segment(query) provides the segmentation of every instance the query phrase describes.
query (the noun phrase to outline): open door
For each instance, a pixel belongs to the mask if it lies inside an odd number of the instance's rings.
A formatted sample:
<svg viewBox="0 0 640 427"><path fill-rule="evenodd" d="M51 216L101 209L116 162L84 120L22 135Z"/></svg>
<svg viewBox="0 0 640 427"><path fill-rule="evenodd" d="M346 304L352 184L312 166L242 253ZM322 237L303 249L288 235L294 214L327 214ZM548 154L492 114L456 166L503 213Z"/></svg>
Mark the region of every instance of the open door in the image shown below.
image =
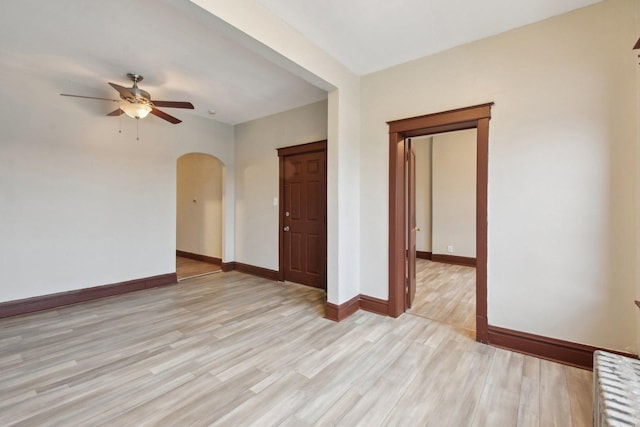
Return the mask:
<svg viewBox="0 0 640 427"><path fill-rule="evenodd" d="M416 163L416 154L410 138L405 139L406 164L407 212L407 246L406 255L407 263L405 271L407 272L406 285L406 309L411 308L416 294L416 234L417 230L416 223L416 175L415 171Z"/></svg>

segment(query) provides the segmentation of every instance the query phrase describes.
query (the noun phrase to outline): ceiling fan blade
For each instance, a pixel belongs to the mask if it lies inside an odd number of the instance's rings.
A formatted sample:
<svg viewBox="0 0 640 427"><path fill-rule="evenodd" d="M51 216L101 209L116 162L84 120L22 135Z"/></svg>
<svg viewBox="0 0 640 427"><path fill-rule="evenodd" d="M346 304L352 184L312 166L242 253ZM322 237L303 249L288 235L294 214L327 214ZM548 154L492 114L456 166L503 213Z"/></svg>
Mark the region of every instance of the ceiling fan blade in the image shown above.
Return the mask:
<svg viewBox="0 0 640 427"><path fill-rule="evenodd" d="M125 113L124 112L122 109L119 108L115 110L108 114L106 115L109 116L119 116Z"/></svg>
<svg viewBox="0 0 640 427"><path fill-rule="evenodd" d="M120 102L120 100L116 100L104 98L97 97L85 96L69 94L59 94L62 96L74 97L90 99L104 100L109 101L116 102Z"/></svg>
<svg viewBox="0 0 640 427"><path fill-rule="evenodd" d="M131 92L131 88L124 87L110 82L108 84L118 91L123 98L128 98L135 97L135 94Z"/></svg>
<svg viewBox="0 0 640 427"><path fill-rule="evenodd" d="M172 116L157 109L152 107L152 109L150 113L171 123L176 124L181 123L182 121Z"/></svg>
<svg viewBox="0 0 640 427"><path fill-rule="evenodd" d="M194 105L189 102L167 101L159 101L153 100L152 102L155 106L160 107L180 108L187 109L194 109Z"/></svg>

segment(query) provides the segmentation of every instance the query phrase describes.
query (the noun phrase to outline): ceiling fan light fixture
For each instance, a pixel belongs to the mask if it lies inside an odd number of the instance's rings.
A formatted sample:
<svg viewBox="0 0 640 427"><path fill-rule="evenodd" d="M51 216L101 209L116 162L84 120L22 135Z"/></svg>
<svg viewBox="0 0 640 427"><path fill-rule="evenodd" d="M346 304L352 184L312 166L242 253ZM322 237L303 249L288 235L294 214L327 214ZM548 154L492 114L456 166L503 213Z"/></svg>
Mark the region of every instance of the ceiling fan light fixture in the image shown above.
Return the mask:
<svg viewBox="0 0 640 427"><path fill-rule="evenodd" d="M151 106L145 103L139 103L123 102L120 108L126 113L129 117L139 119L146 117L152 110Z"/></svg>
<svg viewBox="0 0 640 427"><path fill-rule="evenodd" d="M106 115L109 116L121 116L123 113L132 118L138 119L144 118L150 113L161 119L173 124L178 124L183 121L166 113L156 107L180 108L193 110L194 106L190 102L172 101L160 101L156 100L152 102L149 92L140 89L137 85L144 77L131 73L126 75L133 81L133 87L125 87L114 83L108 82L109 85L119 93L120 97L119 104L119 108ZM117 102L119 100L79 95L63 94L60 95L67 96L103 100Z"/></svg>

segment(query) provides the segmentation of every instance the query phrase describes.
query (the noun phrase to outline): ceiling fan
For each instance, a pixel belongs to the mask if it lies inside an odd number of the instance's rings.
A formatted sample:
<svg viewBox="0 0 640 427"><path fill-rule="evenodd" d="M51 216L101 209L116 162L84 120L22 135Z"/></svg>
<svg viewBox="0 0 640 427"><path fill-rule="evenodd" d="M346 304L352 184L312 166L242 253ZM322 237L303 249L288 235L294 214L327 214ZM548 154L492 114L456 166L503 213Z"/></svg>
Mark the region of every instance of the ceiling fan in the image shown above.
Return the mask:
<svg viewBox="0 0 640 427"><path fill-rule="evenodd" d="M120 107L106 115L111 116L118 116L125 114L133 118L139 119L145 117L150 113L173 124L182 123L180 120L156 108L157 107L162 107L191 109L195 108L190 102L164 101L151 100L150 93L139 88L137 84L143 80L143 76L129 72L127 75L133 82L132 88L125 87L109 82L108 84L114 88L120 95L120 100L87 96L67 94L60 94L66 96L120 102Z"/></svg>

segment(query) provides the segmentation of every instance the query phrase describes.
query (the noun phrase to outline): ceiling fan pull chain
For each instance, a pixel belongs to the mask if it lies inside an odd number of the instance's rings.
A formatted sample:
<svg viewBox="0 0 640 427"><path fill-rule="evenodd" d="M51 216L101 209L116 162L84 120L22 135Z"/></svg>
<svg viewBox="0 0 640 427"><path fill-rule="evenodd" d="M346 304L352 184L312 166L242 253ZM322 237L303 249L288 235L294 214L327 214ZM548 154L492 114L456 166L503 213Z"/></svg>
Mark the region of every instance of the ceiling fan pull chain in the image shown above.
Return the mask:
<svg viewBox="0 0 640 427"><path fill-rule="evenodd" d="M119 115L119 134L122 134L122 115Z"/></svg>
<svg viewBox="0 0 640 427"><path fill-rule="evenodd" d="M136 117L136 140L139 141L139 117Z"/></svg>

